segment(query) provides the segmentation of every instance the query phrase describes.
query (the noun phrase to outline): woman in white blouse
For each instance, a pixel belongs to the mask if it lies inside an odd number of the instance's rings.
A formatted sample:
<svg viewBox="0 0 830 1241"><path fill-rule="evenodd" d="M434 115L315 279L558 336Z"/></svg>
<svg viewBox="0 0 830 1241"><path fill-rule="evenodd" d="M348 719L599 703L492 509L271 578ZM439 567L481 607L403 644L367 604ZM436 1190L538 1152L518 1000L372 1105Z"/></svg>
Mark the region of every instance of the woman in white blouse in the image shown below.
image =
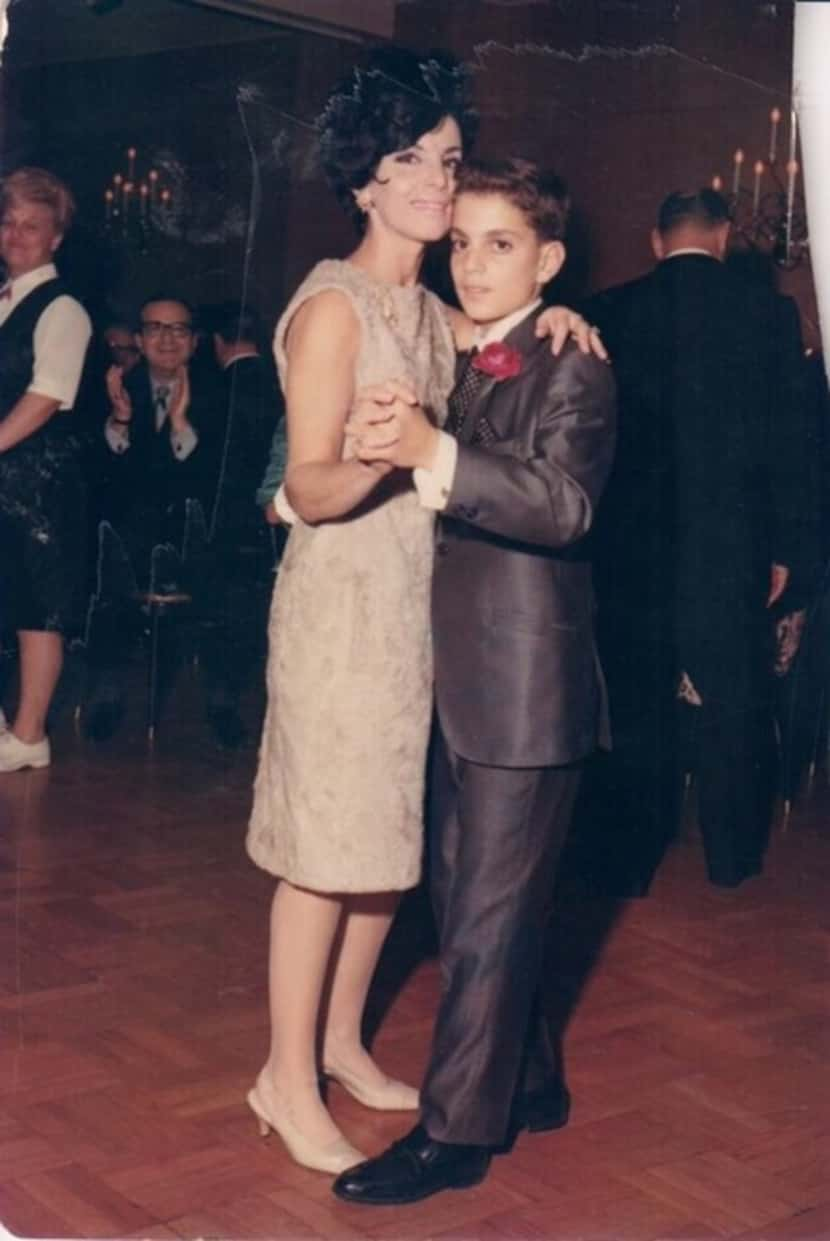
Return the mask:
<svg viewBox="0 0 830 1241"><path fill-rule="evenodd" d="M83 605L85 525L83 480L71 413L91 332L88 314L64 288L52 261L74 214L74 201L68 188L47 170L24 167L5 178L0 189L0 255L5 266L6 282L0 289L0 615L0 631L17 633L20 656L20 698L11 727L0 712L0 774L50 764L50 748L45 729L47 712L62 668L64 636L80 619Z"/></svg>

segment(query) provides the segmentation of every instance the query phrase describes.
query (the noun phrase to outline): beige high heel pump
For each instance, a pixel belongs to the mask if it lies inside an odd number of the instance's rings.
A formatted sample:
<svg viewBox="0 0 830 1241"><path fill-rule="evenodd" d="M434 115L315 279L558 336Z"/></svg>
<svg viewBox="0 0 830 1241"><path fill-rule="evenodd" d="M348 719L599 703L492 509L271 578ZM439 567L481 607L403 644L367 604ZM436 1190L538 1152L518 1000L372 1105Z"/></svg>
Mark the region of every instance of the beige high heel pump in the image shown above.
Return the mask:
<svg viewBox="0 0 830 1241"><path fill-rule="evenodd" d="M399 1111L417 1110L420 1104L419 1093L416 1089L397 1079L386 1077L383 1085L375 1086L362 1079L335 1060L329 1058L324 1061L322 1071L324 1076L337 1082L360 1103L367 1107L378 1110Z"/></svg>
<svg viewBox="0 0 830 1241"><path fill-rule="evenodd" d="M275 1131L296 1163L314 1170L336 1175L364 1161L367 1157L354 1147L342 1136L325 1145L320 1146L309 1140L301 1131L292 1115L290 1106L265 1073L261 1071L254 1086L247 1094L247 1102L258 1120L261 1136L267 1137L271 1130Z"/></svg>

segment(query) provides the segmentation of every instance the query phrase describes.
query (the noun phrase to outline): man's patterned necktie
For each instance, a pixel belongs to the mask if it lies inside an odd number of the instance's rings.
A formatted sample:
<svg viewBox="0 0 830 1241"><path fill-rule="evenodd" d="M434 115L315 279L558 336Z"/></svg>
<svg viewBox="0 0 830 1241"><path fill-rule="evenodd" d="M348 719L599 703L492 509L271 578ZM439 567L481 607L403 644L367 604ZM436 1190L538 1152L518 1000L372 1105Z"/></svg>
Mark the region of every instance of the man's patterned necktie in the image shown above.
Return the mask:
<svg viewBox="0 0 830 1241"><path fill-rule="evenodd" d="M472 363L477 351L474 347L469 353L455 386L448 399L448 415L443 429L457 438L463 425L466 414L486 377L485 373L474 367Z"/></svg>
<svg viewBox="0 0 830 1241"><path fill-rule="evenodd" d="M483 383L488 377L487 373L473 366L473 359L478 351L475 347L471 351L457 382L448 400L448 415L444 430L457 438L463 425L468 411ZM478 420L469 441L472 445L490 445L496 441L497 437L486 417L482 416Z"/></svg>
<svg viewBox="0 0 830 1241"><path fill-rule="evenodd" d="M154 400L156 415L156 426L159 430L166 419L168 411L168 402L170 391L169 386L160 386L156 388Z"/></svg>

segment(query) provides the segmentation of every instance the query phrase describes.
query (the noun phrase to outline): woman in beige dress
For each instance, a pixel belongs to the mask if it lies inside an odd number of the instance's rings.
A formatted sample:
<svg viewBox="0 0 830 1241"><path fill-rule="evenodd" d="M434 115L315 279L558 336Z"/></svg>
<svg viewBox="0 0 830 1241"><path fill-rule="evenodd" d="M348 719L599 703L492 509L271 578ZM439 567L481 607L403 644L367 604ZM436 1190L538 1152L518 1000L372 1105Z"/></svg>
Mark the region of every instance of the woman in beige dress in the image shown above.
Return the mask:
<svg viewBox="0 0 830 1241"><path fill-rule="evenodd" d="M272 906L269 974L271 1049L248 1100L264 1135L274 1128L297 1163L336 1174L364 1158L340 1132L319 1094L319 1068L367 1106L385 1109L417 1109L417 1090L386 1075L361 1044L361 1022L369 984L402 892L418 884L421 869L423 786L432 697L429 616L433 515L420 505L408 474L359 462L350 450L345 424L358 388L404 378L440 423L454 376L455 347L449 310L417 282L426 244L443 238L449 227L455 172L474 125L458 68L389 48L332 97L322 120L323 164L341 200L357 214L362 239L346 260L321 261L300 286L277 326L275 350L286 400L289 447L285 492L295 518L281 566L269 624L268 699L248 842L250 858L279 879Z"/></svg>

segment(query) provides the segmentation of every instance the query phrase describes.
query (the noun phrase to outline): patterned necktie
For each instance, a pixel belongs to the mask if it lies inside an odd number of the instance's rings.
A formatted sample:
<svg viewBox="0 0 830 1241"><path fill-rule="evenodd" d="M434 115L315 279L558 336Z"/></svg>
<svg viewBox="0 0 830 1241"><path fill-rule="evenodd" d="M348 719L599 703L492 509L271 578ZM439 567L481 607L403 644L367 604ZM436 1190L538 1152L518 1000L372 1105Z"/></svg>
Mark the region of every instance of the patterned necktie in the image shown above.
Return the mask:
<svg viewBox="0 0 830 1241"><path fill-rule="evenodd" d="M168 386L160 386L156 388L154 401L156 413L156 428L160 429L166 419L168 411L168 401L170 390Z"/></svg>
<svg viewBox="0 0 830 1241"><path fill-rule="evenodd" d="M484 372L478 370L472 364L478 350L474 347L470 352L448 401L448 415L443 429L455 437L459 435L467 413L486 376Z"/></svg>

